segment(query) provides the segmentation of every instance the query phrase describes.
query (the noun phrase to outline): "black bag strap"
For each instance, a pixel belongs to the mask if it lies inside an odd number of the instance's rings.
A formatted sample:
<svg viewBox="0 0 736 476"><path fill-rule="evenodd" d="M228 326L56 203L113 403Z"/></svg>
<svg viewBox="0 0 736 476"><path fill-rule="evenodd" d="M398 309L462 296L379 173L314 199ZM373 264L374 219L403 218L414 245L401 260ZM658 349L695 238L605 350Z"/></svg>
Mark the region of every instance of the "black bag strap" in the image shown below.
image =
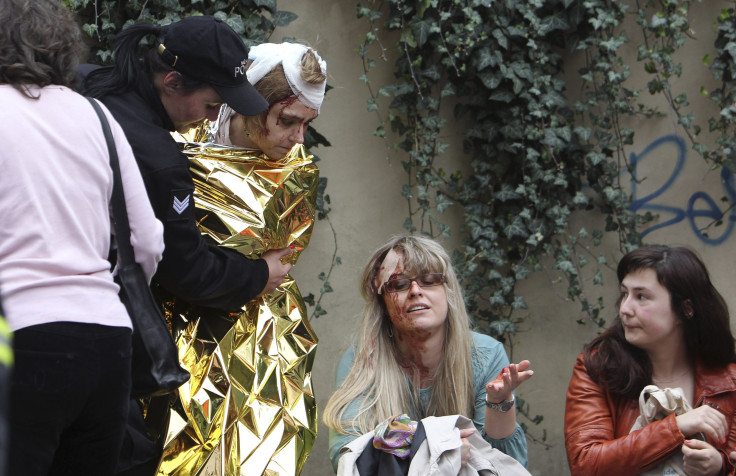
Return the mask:
<svg viewBox="0 0 736 476"><path fill-rule="evenodd" d="M117 246L117 250L120 266L125 266L134 263L134 253L130 241L130 230L124 193L119 166L117 151L108 120L96 100L87 96L87 99L92 105L100 120L103 131L106 141L109 153L110 163L113 173L113 190L111 202L113 213L113 220L115 231Z"/></svg>

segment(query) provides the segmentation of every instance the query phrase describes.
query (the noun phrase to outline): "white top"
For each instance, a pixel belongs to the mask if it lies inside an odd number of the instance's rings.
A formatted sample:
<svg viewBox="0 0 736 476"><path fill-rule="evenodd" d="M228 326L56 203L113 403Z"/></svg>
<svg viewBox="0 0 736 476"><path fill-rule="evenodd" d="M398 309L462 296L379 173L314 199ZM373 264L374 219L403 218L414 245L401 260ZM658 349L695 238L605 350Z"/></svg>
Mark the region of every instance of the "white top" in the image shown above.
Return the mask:
<svg viewBox="0 0 736 476"><path fill-rule="evenodd" d="M99 119L92 107L84 97L66 87L52 86L32 90L37 99L30 99L9 85L0 83L0 250L0 292L6 317L13 330L39 324L64 321L131 327L130 319L118 296L118 286L113 282L108 259L111 232L110 205L113 183L108 151ZM136 261L140 263L150 280L163 253L163 226L154 216L133 154L121 128L102 104L110 124L117 148Z"/></svg>

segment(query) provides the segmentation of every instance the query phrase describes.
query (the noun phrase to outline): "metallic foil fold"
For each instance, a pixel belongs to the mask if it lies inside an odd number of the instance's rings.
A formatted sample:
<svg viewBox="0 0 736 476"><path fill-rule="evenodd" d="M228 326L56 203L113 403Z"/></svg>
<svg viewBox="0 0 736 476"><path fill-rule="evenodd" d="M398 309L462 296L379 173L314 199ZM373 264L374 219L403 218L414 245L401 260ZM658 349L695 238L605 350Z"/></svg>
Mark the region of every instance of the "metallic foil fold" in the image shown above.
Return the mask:
<svg viewBox="0 0 736 476"><path fill-rule="evenodd" d="M191 374L191 379L176 392L161 433L164 447L158 475L299 475L314 442L317 432L317 409L310 376L318 340L309 323L305 305L296 283L288 275L286 280L273 294L250 301L236 314L189 306L174 300L166 303L165 311L174 331L182 364ZM255 258L267 250L295 246L288 260L293 263L309 242L315 216L318 171L303 147L297 144L283 160L273 161L254 151L201 144L186 144L183 151L189 156L194 183L197 224L206 240Z"/></svg>

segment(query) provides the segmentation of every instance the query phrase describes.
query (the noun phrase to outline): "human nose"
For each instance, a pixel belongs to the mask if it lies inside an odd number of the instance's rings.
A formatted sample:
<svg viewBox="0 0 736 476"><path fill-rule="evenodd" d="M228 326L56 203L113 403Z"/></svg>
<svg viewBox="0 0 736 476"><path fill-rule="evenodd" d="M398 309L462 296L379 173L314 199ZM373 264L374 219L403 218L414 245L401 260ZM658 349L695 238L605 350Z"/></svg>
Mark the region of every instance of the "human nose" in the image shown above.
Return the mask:
<svg viewBox="0 0 736 476"><path fill-rule="evenodd" d="M307 126L306 126L299 125L293 130L291 135L290 138L293 142L301 144L303 144L304 140L305 131Z"/></svg>
<svg viewBox="0 0 736 476"><path fill-rule="evenodd" d="M216 121L219 115L219 108L215 108L213 109L208 109L205 116L209 121Z"/></svg>
<svg viewBox="0 0 736 476"><path fill-rule="evenodd" d="M411 295L415 295L420 294L422 293L422 289L421 287L415 279L412 279L410 284L409 293Z"/></svg>
<svg viewBox="0 0 736 476"><path fill-rule="evenodd" d="M632 315L632 312L630 300L630 296L624 296L621 300L619 307L619 311L621 315L625 315L628 316Z"/></svg>

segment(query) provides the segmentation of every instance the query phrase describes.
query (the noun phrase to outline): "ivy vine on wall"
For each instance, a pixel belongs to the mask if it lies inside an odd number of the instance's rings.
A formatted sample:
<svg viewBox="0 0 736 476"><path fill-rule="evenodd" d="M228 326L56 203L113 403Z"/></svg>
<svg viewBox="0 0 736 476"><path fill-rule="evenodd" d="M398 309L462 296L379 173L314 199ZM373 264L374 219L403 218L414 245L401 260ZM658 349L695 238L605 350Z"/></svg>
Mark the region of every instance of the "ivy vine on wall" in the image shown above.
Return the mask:
<svg viewBox="0 0 736 476"><path fill-rule="evenodd" d="M708 119L709 131L716 134L716 148L706 156L715 163L727 167L732 171L736 172L736 131L733 126L736 113L734 93L736 89L736 17L735 12L736 2L733 2L734 8L720 10L717 20L717 27L718 33L715 43L715 51L713 59L708 55L703 58L703 62L710 67L714 78L720 85L710 92L701 87L701 94L708 96L714 101L720 111L719 115Z"/></svg>
<svg viewBox="0 0 736 476"><path fill-rule="evenodd" d="M722 11L718 17L719 33L711 68L722 87L707 93L719 106L721 115L708 121L710 130L721 133L712 149L698 139L701 129L689 107L688 95L674 91L673 80L683 73L676 54L692 34L688 20L694 0L637 1L605 0L370 0L357 3L357 17L367 19L368 30L358 50L364 66L363 80L369 88L368 109L378 114L380 124L374 133L398 149L407 179L401 192L407 203L406 230L438 236L452 233L441 214L448 209L462 212L464 242L453 254L466 292L467 306L479 329L513 346L512 336L528 312L525 299L516 286L534 272L551 268L567 280L567 299L581 303L581 323L589 322L601 329L605 324L600 286L610 258L597 247L606 236L615 237L621 253L642 245L641 226L656 216L631 212L627 183L632 179L627 147L634 143L633 121L671 115L696 152L716 165L733 167L736 152L733 125L735 35L733 10ZM460 170L448 170L448 144L443 139L459 120L464 124L463 151L451 151L465 162ZM377 61L394 58L395 82L376 86L369 78ZM570 214L586 210L602 218L599 226L574 226ZM637 59L624 55L622 48L630 42L624 23L641 39ZM649 74L644 92L629 85L632 67ZM645 94L664 97L669 109L664 112L646 105L653 103ZM524 406L520 410L538 424L542 416L532 417ZM398 39L395 50L387 47L389 37ZM713 14L706 9L693 10L700 14ZM382 100L389 105L381 112Z"/></svg>

